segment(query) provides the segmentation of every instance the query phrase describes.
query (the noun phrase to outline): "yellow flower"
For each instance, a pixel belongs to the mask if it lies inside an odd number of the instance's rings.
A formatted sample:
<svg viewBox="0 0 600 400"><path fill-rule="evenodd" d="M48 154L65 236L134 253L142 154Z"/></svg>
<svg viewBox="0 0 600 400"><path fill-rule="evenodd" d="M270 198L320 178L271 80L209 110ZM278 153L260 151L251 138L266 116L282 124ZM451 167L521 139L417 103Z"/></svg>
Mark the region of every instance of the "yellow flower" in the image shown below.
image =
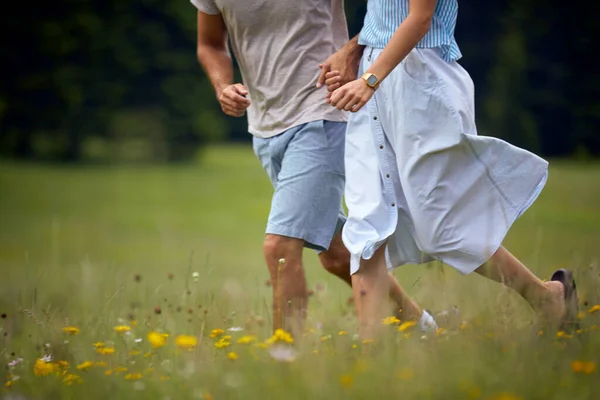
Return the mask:
<svg viewBox="0 0 600 400"><path fill-rule="evenodd" d="M331 335L325 335L321 337L321 341L326 341L331 338Z"/></svg>
<svg viewBox="0 0 600 400"><path fill-rule="evenodd" d="M225 336L223 337L214 343L215 347L219 349L228 347L231 343L227 336Z"/></svg>
<svg viewBox="0 0 600 400"><path fill-rule="evenodd" d="M108 365L107 363L103 361L98 361L100 362L96 362L95 365L97 367L107 367Z"/></svg>
<svg viewBox="0 0 600 400"><path fill-rule="evenodd" d="M145 358L149 358L152 354L151 352L146 352L143 357Z"/></svg>
<svg viewBox="0 0 600 400"><path fill-rule="evenodd" d="M131 350L129 353L130 356L135 356L140 354L142 353L138 350Z"/></svg>
<svg viewBox="0 0 600 400"><path fill-rule="evenodd" d="M579 311L577 317L580 321L581 320L585 317L585 313L583 311Z"/></svg>
<svg viewBox="0 0 600 400"><path fill-rule="evenodd" d="M402 332L407 330L415 326L418 323L415 321L407 321L403 323L396 329L401 332Z"/></svg>
<svg viewBox="0 0 600 400"><path fill-rule="evenodd" d="M592 361L587 362L583 361L573 361L571 365L573 371L577 373L582 373L589 374L593 373L596 369L596 363Z"/></svg>
<svg viewBox="0 0 600 400"><path fill-rule="evenodd" d="M109 369L110 370L107 370L105 371L105 375L108 376L112 375L113 371Z"/></svg>
<svg viewBox="0 0 600 400"><path fill-rule="evenodd" d="M5 384L5 388L7 389L13 386L15 381L11 380L8 380Z"/></svg>
<svg viewBox="0 0 600 400"><path fill-rule="evenodd" d="M343 336L347 335L347 332L345 331L339 331L338 334L339 336Z"/></svg>
<svg viewBox="0 0 600 400"><path fill-rule="evenodd" d="M291 334L282 329L277 329L271 338L267 340L267 344L271 344L279 342L291 343L295 342L294 341L292 337Z"/></svg>
<svg viewBox="0 0 600 400"><path fill-rule="evenodd" d="M210 334L210 338L215 338L220 336L226 332L222 329L213 329Z"/></svg>
<svg viewBox="0 0 600 400"><path fill-rule="evenodd" d="M361 342L366 345L367 344L373 343L375 341L371 339L366 339Z"/></svg>
<svg viewBox="0 0 600 400"><path fill-rule="evenodd" d="M353 344L352 348L354 349L358 348L358 345L357 344Z"/></svg>
<svg viewBox="0 0 600 400"><path fill-rule="evenodd" d="M462 322L459 328L461 330L467 330L469 327L468 323L466 322Z"/></svg>
<svg viewBox="0 0 600 400"><path fill-rule="evenodd" d="M127 368L126 367L122 367L118 366L114 368L114 371L117 373L126 372L127 370Z"/></svg>
<svg viewBox="0 0 600 400"><path fill-rule="evenodd" d="M340 382L343 387L347 388L351 387L353 383L353 379L351 375L347 374L345 375L344 375L340 378Z"/></svg>
<svg viewBox="0 0 600 400"><path fill-rule="evenodd" d="M246 335L247 336L243 336L239 339L237 341L238 344L249 344L253 342L257 341L257 340L256 336Z"/></svg>
<svg viewBox="0 0 600 400"><path fill-rule="evenodd" d="M56 371L57 369L57 365L50 362L48 362L38 358L35 363L34 366L34 374L37 376L44 376L49 375Z"/></svg>
<svg viewBox="0 0 600 400"><path fill-rule="evenodd" d="M77 375L73 374L67 374L63 379L63 381L65 384L70 386L71 385L76 382L78 383L82 383L82 379Z"/></svg>
<svg viewBox="0 0 600 400"><path fill-rule="evenodd" d="M119 333L123 333L131 331L131 327L126 325L121 325L119 326L115 326L114 328L115 332Z"/></svg>
<svg viewBox="0 0 600 400"><path fill-rule="evenodd" d="M115 348L113 347L100 347L102 348L97 348L96 351L98 354L105 355L111 355L115 353Z"/></svg>
<svg viewBox="0 0 600 400"><path fill-rule="evenodd" d="M142 374L140 373L130 373L126 375L125 374L125 379L128 380L138 380L142 378Z"/></svg>
<svg viewBox="0 0 600 400"><path fill-rule="evenodd" d="M147 338L149 343L150 343L153 348L159 348L164 346L169 336L168 334L155 332L156 331L153 331L148 333Z"/></svg>
<svg viewBox="0 0 600 400"><path fill-rule="evenodd" d="M227 358L231 360L236 360L238 359L238 355L234 352L230 352L227 354Z"/></svg>
<svg viewBox="0 0 600 400"><path fill-rule="evenodd" d="M185 335L180 335L176 337L176 344L179 348L184 349L190 350L194 349L197 345L198 342L196 337L195 336Z"/></svg>
<svg viewBox="0 0 600 400"><path fill-rule="evenodd" d="M599 311L600 311L600 305L595 305L589 309L588 312L589 313L593 313Z"/></svg>
<svg viewBox="0 0 600 400"><path fill-rule="evenodd" d="M572 335L568 334L563 331L558 331L556 335L557 338L572 338Z"/></svg>
<svg viewBox="0 0 600 400"><path fill-rule="evenodd" d="M73 335L74 335L78 334L80 331L80 329L76 327L72 326L67 326L67 327L62 328L63 332Z"/></svg>
<svg viewBox="0 0 600 400"><path fill-rule="evenodd" d="M92 345L96 348L99 348L104 347L104 343L102 342L97 342Z"/></svg>
<svg viewBox="0 0 600 400"><path fill-rule="evenodd" d="M400 322L400 321L397 317L393 316L389 316L391 317L387 317L382 320L382 323L385 325L399 324Z"/></svg>
<svg viewBox="0 0 600 400"><path fill-rule="evenodd" d="M446 330L445 329L440 327L436 331L436 335L439 336L445 334Z"/></svg>
<svg viewBox="0 0 600 400"><path fill-rule="evenodd" d="M93 362L89 361L84 361L84 362L80 364L75 368L78 370L87 370L95 365Z"/></svg>
<svg viewBox="0 0 600 400"><path fill-rule="evenodd" d="M159 380L160 379L162 381L170 380L170 376L160 376Z"/></svg>
<svg viewBox="0 0 600 400"><path fill-rule="evenodd" d="M263 349L268 347L269 346L265 343L259 342L261 343L256 343L255 346L260 348L264 348Z"/></svg>

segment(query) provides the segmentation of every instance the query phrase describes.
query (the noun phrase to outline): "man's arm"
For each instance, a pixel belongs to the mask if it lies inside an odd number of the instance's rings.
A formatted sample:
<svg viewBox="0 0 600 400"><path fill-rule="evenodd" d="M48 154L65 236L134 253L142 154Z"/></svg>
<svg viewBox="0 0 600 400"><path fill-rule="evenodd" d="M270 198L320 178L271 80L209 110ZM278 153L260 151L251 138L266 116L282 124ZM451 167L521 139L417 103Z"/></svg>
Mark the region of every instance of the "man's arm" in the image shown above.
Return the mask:
<svg viewBox="0 0 600 400"><path fill-rule="evenodd" d="M231 116L242 116L249 105L250 101L244 97L248 92L246 88L241 84L233 84L233 65L227 42L228 38L227 30L221 14L211 15L198 11L197 24L198 35L197 44L197 55L199 62L207 74L222 108L224 113Z"/></svg>

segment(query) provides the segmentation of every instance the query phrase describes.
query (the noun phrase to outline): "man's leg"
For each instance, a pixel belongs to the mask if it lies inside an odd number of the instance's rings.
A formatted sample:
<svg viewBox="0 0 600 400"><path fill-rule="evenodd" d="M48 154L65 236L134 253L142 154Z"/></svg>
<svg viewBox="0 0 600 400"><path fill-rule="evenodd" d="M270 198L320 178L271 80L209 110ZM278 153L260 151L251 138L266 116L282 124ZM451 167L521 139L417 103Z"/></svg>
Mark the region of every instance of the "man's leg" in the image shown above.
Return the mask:
<svg viewBox="0 0 600 400"><path fill-rule="evenodd" d="M350 255L343 243L341 237L341 230L334 237L328 250L319 254L320 261L325 269L330 273L338 277L350 285L352 285L352 280L350 274ZM396 310L396 314L402 321L415 320L419 320L424 312L417 303L408 295L392 274L388 274L390 296L394 304Z"/></svg>
<svg viewBox="0 0 600 400"><path fill-rule="evenodd" d="M267 234L264 241L263 248L265 258L270 274L273 290L273 329L281 328L298 335L301 331L306 312L307 300L307 292L306 281L302 261L302 253L304 245L304 240L300 239L271 234Z"/></svg>

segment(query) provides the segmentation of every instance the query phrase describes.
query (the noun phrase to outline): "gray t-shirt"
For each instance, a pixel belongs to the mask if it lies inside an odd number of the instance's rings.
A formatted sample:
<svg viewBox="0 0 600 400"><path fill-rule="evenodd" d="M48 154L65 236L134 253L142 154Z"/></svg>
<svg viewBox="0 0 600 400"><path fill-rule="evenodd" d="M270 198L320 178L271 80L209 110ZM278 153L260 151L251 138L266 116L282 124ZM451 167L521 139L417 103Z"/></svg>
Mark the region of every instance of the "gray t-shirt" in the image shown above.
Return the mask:
<svg viewBox="0 0 600 400"><path fill-rule="evenodd" d="M199 11L212 15L221 14L227 27L233 52L240 68L244 85L248 88L251 104L247 111L249 132L258 137L271 137L297 125L317 120L346 121L346 115L325 102L326 87L316 89L315 85L320 72L318 65L348 41L348 33L342 0L190 0Z"/></svg>

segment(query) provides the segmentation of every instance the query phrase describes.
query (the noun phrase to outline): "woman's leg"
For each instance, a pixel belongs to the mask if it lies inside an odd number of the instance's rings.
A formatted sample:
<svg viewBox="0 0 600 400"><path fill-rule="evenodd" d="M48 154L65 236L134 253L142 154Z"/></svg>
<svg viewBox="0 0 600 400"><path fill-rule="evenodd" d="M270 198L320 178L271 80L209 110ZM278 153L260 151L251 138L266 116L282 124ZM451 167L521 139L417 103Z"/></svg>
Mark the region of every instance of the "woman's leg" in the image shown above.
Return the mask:
<svg viewBox="0 0 600 400"><path fill-rule="evenodd" d="M550 323L557 324L562 320L567 312L564 299L565 291L564 285L560 282L556 281L551 281L543 282L537 277L524 265L504 247L500 247L487 263L480 267L474 271L481 275L501 283L514 290L530 303L532 307Z"/></svg>
<svg viewBox="0 0 600 400"><path fill-rule="evenodd" d="M385 246L381 246L369 260L362 259L359 270L352 276L352 287L354 298L354 302L358 320L360 339L375 339L382 324L382 319L389 315L390 305L389 301L390 285L390 281L385 258Z"/></svg>

